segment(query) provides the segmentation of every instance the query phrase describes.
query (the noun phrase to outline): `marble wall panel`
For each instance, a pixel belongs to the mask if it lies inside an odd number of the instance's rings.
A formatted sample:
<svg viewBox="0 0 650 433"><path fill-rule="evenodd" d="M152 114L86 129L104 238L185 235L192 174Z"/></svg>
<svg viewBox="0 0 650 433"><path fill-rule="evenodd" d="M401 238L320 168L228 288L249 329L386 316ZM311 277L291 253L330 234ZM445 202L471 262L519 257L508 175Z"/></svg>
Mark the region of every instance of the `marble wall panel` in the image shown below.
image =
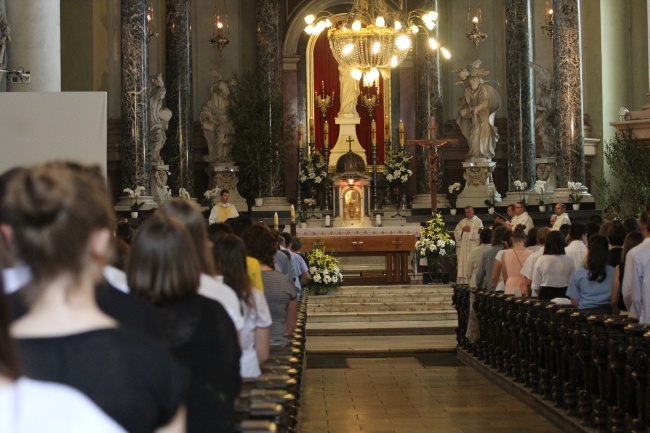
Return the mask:
<svg viewBox="0 0 650 433"><path fill-rule="evenodd" d="M121 6L121 34L122 68L121 72L122 82L122 180L123 188L145 187L148 196L150 183L149 129L148 78L147 38L146 12L147 0L123 0Z"/></svg>

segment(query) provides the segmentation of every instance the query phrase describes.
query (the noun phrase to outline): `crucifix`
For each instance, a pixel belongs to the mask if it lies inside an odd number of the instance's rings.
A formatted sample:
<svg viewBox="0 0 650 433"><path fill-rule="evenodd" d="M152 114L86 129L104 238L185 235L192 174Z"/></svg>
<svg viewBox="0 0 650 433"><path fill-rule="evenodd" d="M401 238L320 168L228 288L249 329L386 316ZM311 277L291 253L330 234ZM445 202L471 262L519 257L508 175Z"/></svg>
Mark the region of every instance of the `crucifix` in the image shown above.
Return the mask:
<svg viewBox="0 0 650 433"><path fill-rule="evenodd" d="M434 215L437 211L437 172L439 164L439 158L438 149L449 143L458 143L458 139L443 138L437 139L436 136L437 127L431 116L430 118L428 132L428 139L420 140L408 140L407 143L417 145L429 151L429 164L430 178L431 200L431 209Z"/></svg>

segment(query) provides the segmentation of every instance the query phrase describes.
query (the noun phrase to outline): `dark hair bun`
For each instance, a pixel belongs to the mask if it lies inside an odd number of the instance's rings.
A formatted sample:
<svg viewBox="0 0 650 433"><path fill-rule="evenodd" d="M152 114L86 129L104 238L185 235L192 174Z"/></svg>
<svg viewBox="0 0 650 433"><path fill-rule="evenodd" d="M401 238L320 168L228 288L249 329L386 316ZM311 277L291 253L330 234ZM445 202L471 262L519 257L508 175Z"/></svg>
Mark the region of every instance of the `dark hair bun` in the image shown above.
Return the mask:
<svg viewBox="0 0 650 433"><path fill-rule="evenodd" d="M65 170L42 169L40 166L20 174L11 185L8 192L9 198L13 205L16 219L35 227L40 227L53 223L67 208L68 210L75 195L73 183L69 181L69 172Z"/></svg>

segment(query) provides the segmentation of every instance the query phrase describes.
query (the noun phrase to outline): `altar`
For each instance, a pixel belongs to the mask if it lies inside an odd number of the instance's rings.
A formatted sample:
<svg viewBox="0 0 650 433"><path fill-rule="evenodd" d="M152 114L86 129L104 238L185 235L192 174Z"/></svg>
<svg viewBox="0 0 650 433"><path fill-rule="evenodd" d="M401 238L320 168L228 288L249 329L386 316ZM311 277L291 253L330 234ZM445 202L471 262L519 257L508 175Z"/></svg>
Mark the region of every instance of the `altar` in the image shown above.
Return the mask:
<svg viewBox="0 0 650 433"><path fill-rule="evenodd" d="M302 251L307 252L315 246L341 259L340 266L345 278L344 284L410 284L409 267L410 257L415 249L415 243L420 232L420 226L403 226L401 227L369 227L297 229L296 234L303 240L303 247Z"/></svg>

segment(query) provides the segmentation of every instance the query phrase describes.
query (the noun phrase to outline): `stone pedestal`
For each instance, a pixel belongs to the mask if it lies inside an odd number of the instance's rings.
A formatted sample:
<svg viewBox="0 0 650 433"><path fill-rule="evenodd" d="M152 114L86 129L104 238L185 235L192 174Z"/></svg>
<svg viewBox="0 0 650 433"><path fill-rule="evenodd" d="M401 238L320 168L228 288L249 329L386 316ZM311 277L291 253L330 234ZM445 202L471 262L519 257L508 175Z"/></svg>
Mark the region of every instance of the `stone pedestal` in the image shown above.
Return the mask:
<svg viewBox="0 0 650 433"><path fill-rule="evenodd" d="M230 191L230 202L236 207L239 212L246 212L248 209L247 201L239 194L237 189L238 179L238 167L231 164L221 163L213 163L207 168L210 181L210 189L218 188L219 190L226 189Z"/></svg>
<svg viewBox="0 0 650 433"><path fill-rule="evenodd" d="M489 187L490 183L493 183L492 174L496 166L496 162L490 161L482 162L467 161L463 162L465 185L464 189L459 195L457 199L457 208L463 208L469 205L475 207L486 207L484 201L491 198ZM500 202L501 196L496 190L494 196L495 200Z"/></svg>
<svg viewBox="0 0 650 433"><path fill-rule="evenodd" d="M418 194L414 197L412 205L412 209L431 209L431 194ZM442 209L449 207L449 201L446 195L442 194L437 194L436 196L437 206L439 211Z"/></svg>
<svg viewBox="0 0 650 433"><path fill-rule="evenodd" d="M567 209L571 209L569 197L571 196L572 191L568 188L556 188L553 194L546 201L549 203L563 203L567 204ZM579 203L592 203L595 201L592 195L589 193L587 188L584 185L578 192L578 196L583 196Z"/></svg>
<svg viewBox="0 0 650 433"><path fill-rule="evenodd" d="M351 148L354 153L362 157L367 166L367 163L365 151L358 140L356 133L356 126L360 124L360 116L344 115L335 118L335 123L340 126L338 140L331 151L329 159L329 167L334 169L339 158L350 150L350 144L348 140L352 139Z"/></svg>
<svg viewBox="0 0 650 433"><path fill-rule="evenodd" d="M546 181L544 195L546 196L552 194L556 187L556 157L541 157L539 158L535 158L536 178L538 180Z"/></svg>
<svg viewBox="0 0 650 433"><path fill-rule="evenodd" d="M122 196L118 202L114 207L114 210L118 212L126 212L130 211L132 205L136 200L135 198L131 198L128 196ZM153 209L158 208L158 203L155 201L153 196L141 196L137 198L138 203L145 203L138 211L145 211Z"/></svg>
<svg viewBox="0 0 650 433"><path fill-rule="evenodd" d="M153 199L156 203L161 204L168 200L169 198L167 194L168 183L168 177L169 165L152 165L151 182L151 190Z"/></svg>

